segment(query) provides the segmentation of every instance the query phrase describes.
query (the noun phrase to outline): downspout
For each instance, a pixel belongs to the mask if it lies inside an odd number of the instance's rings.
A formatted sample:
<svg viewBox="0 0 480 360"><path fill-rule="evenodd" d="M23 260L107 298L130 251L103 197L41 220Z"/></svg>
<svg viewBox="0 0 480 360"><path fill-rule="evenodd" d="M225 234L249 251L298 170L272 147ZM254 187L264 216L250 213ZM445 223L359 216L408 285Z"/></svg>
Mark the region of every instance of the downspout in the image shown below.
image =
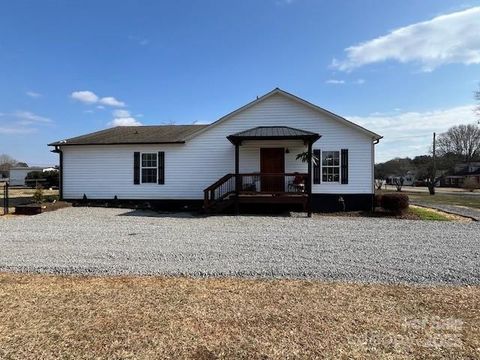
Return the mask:
<svg viewBox="0 0 480 360"><path fill-rule="evenodd" d="M378 144L381 138L377 138L372 141L371 151L372 165L372 185L371 183L372 189L372 199L371 208L373 212L375 209L375 198L374 200L375 194L375 174L374 170L375 164L375 147L374 145Z"/></svg>
<svg viewBox="0 0 480 360"><path fill-rule="evenodd" d="M63 200L63 151L57 146L55 146L55 149L51 151L59 154L59 200Z"/></svg>

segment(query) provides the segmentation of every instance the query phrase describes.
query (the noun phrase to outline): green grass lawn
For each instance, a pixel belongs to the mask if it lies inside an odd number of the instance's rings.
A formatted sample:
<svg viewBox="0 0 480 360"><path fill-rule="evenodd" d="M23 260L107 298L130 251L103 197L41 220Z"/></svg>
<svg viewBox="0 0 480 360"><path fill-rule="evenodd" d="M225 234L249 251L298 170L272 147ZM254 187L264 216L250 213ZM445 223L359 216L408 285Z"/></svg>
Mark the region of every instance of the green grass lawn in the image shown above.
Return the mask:
<svg viewBox="0 0 480 360"><path fill-rule="evenodd" d="M445 215L438 212L423 208L419 207L410 207L408 211L412 214L419 217L422 220L446 221L451 221L451 218L450 218Z"/></svg>
<svg viewBox="0 0 480 360"><path fill-rule="evenodd" d="M427 193L418 193L410 192L403 190L402 193L407 194L412 201L418 200L423 202L426 204L438 204L453 205L464 206L473 208L480 209L480 196L467 193L451 194L447 194L437 193L434 195L430 195ZM385 191L383 190L379 193L390 193L396 191Z"/></svg>

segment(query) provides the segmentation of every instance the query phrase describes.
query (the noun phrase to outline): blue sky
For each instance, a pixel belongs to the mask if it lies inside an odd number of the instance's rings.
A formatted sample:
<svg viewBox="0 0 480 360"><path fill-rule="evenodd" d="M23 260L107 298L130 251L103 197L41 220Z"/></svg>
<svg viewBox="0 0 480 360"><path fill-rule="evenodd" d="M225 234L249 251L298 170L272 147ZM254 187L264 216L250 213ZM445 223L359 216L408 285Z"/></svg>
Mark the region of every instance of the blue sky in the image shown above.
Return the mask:
<svg viewBox="0 0 480 360"><path fill-rule="evenodd" d="M102 129L117 124L185 124L211 122L278 86L386 136L377 147L377 162L397 156L412 156L427 152L432 131L443 132L451 125L475 122L473 93L480 80L480 1L417 0L381 1L246 0L238 1L88 1L17 1L2 1L0 13L0 151L30 164L56 164L57 156L48 152L48 142Z"/></svg>

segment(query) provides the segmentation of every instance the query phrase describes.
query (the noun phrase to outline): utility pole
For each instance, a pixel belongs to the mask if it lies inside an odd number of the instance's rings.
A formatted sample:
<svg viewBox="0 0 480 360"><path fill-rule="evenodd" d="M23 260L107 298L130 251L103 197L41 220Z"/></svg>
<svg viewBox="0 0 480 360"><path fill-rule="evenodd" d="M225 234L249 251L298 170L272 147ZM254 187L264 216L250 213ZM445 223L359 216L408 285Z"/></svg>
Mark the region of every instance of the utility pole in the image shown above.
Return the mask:
<svg viewBox="0 0 480 360"><path fill-rule="evenodd" d="M432 160L432 171L431 178L428 184L429 191L430 195L434 195L435 193L436 172L436 134L434 131L433 136L433 144L432 149L433 153Z"/></svg>
<svg viewBox="0 0 480 360"><path fill-rule="evenodd" d="M433 178L435 178L436 174L436 134L434 131L433 136L433 170Z"/></svg>

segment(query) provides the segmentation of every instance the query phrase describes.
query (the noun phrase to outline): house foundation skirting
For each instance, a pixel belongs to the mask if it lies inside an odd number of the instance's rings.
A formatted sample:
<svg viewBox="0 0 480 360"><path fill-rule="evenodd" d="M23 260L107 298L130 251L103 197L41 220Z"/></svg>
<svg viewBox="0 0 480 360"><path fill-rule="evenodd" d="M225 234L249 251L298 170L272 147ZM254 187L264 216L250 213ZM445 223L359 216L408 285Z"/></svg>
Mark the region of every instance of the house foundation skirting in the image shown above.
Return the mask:
<svg viewBox="0 0 480 360"><path fill-rule="evenodd" d="M332 212L343 211L344 208L347 211L369 211L373 209L374 194L318 194L314 193L312 196L312 210L315 212ZM342 198L343 202L339 199Z"/></svg>
<svg viewBox="0 0 480 360"><path fill-rule="evenodd" d="M203 200L191 199L162 199L158 200L138 199L90 199L66 199L65 201L71 202L75 206L107 207L116 208L150 209L160 211L198 211L202 209L203 204Z"/></svg>
<svg viewBox="0 0 480 360"><path fill-rule="evenodd" d="M158 200L136 199L90 199L65 199L70 202L75 206L110 207L131 208L150 209L162 211L197 211L202 209L203 201L195 199L168 199ZM374 197L373 194L314 194L312 196L312 212L332 212L343 211L343 206L345 206L345 211L359 211L363 210L368 211L372 209ZM302 206L295 204L242 204L242 208L248 213L252 212L256 213L260 212L273 213L287 210L302 211ZM343 197L343 203L338 200Z"/></svg>

